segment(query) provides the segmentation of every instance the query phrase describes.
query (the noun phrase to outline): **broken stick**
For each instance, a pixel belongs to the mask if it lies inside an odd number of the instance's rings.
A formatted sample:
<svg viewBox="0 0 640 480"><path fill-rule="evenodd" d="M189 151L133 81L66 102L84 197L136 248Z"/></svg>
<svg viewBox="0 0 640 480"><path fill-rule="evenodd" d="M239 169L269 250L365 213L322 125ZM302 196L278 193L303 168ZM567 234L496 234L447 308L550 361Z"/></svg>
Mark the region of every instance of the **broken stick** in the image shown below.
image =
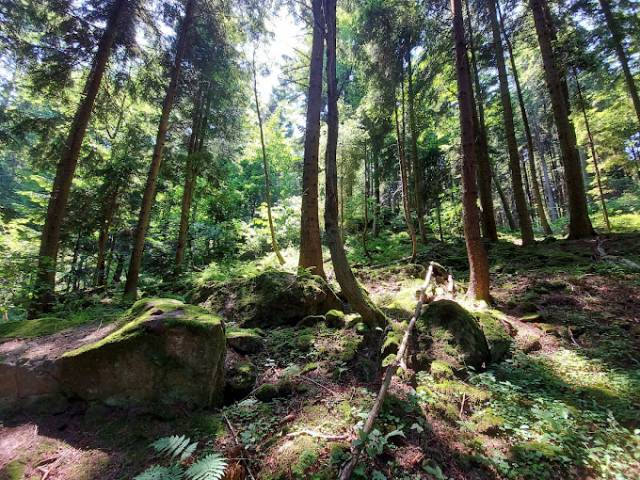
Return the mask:
<svg viewBox="0 0 640 480"><path fill-rule="evenodd" d="M433 262L430 262L424 283L420 290L420 297L417 302L413 315L401 342L396 358L386 370L383 381L374 404L361 431L362 437L367 438L373 429L374 423L378 416L387 393L392 379L396 372L405 354L410 336L417 320L420 316L422 312L422 307L426 300L425 292L430 283L433 272ZM349 480L356 466L362 451L364 443L352 448L352 454L351 458L344 466L339 476L339 480Z"/></svg>

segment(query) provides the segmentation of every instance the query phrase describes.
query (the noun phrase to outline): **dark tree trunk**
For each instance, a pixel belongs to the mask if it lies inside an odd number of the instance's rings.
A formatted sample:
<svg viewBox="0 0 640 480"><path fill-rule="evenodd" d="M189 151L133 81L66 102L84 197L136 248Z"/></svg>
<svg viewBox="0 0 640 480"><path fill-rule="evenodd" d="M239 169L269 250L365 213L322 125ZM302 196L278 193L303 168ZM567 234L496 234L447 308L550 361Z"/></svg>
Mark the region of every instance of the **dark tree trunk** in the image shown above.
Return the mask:
<svg viewBox="0 0 640 480"><path fill-rule="evenodd" d="M531 187L533 195L533 202L544 233L548 236L554 234L549 224L543 203L535 165L535 152L530 125L518 72L515 61L512 44L507 34L504 23L498 0L496 0L496 4L499 16L501 29L505 39L508 50L512 72L522 119L527 146L529 168L530 172Z"/></svg>
<svg viewBox="0 0 640 480"><path fill-rule="evenodd" d="M174 62L165 95L150 167L144 192L136 230L124 292L124 297L129 300L134 300L137 296L137 289L146 233L150 223L152 209L155 197L157 181L162 160L167 131L169 126L169 117L175 101L181 69L183 59L189 47L189 39L191 26L193 19L196 0L187 0L184 17L181 24L177 40Z"/></svg>
<svg viewBox="0 0 640 480"><path fill-rule="evenodd" d="M367 239L369 223L369 217L368 213L369 209L370 177L368 154L366 143L364 146L364 206L363 204L364 221L363 231L362 235L363 251L369 260L371 260L371 255L368 250L367 243Z"/></svg>
<svg viewBox="0 0 640 480"><path fill-rule="evenodd" d="M103 219L100 226L98 241L98 245L96 268L95 286L104 286L106 282L105 267L105 256L107 241L109 237L109 231L118 207L118 200L120 189L119 180L116 180L116 184L112 191L109 192L109 197L103 212Z"/></svg>
<svg viewBox="0 0 640 480"><path fill-rule="evenodd" d="M451 0L451 7L453 14L453 37L454 35L457 79L463 154L462 169L463 202L464 218L464 231L470 271L468 295L472 298L479 300L490 301L490 283L488 257L481 239L479 222L478 195L476 181L476 170L477 166L473 112L472 85L466 47L464 23L462 9L462 0Z"/></svg>
<svg viewBox="0 0 640 480"><path fill-rule="evenodd" d="M410 203L410 197L408 185L407 170L404 147L403 146L399 121L397 104L394 100L395 123L396 125L397 147L400 174L403 209L408 232L412 243L412 252L411 261L414 262L417 255L417 241L415 229L412 221Z"/></svg>
<svg viewBox="0 0 640 480"><path fill-rule="evenodd" d="M630 69L627 55L623 46L623 34L612 10L609 0L599 0L608 28L610 32L615 50L622 68L627 87L632 100L639 124L640 124L640 97L632 74Z"/></svg>
<svg viewBox="0 0 640 480"><path fill-rule="evenodd" d="M574 68L573 72L576 85L580 106L585 124L585 128L587 132L588 139L594 165L595 174L602 208L603 218L609 234L611 231L611 225L609 219L600 172L598 158L596 151L595 143L590 126L590 123L587 114L585 101L577 72Z"/></svg>
<svg viewBox="0 0 640 480"><path fill-rule="evenodd" d="M337 102L338 94L336 71L336 0L325 0L326 44L326 67L328 110L327 122L328 126L325 160L326 189L325 204L325 224L327 241L331 254L335 275L345 297L355 311L361 314L364 323L373 328L386 325L387 321L384 315L370 300L360 287L349 265L338 227L337 168L336 161L339 123Z"/></svg>
<svg viewBox="0 0 640 480"><path fill-rule="evenodd" d="M495 0L487 0L493 36L493 46L499 81L504 126L509 157L509 163L512 185L523 245L530 245L535 241L523 185L523 181L514 124L513 114L506 68L500 30L497 15Z"/></svg>
<svg viewBox="0 0 640 480"><path fill-rule="evenodd" d="M504 213L511 231L515 231L517 228L514 217L512 215L509 202L499 180L494 172L492 171L493 182L495 186L502 204Z"/></svg>
<svg viewBox="0 0 640 480"><path fill-rule="evenodd" d="M414 183L416 210L419 232L422 243L427 243L427 235L424 220L424 207L423 203L424 189L424 177L423 166L418 154L417 141L418 134L417 130L414 105L415 99L415 95L413 83L413 75L411 57L411 49L408 49L407 54L408 99L409 128L410 132L413 169L414 173Z"/></svg>
<svg viewBox="0 0 640 480"><path fill-rule="evenodd" d="M592 237L595 233L588 215L586 196L583 182L580 162L576 145L575 131L571 122L566 84L554 54L553 47L555 40L555 32L546 0L529 0L533 14L544 67L546 80L552 103L554 117L561 149L565 173L565 184L568 196L569 220L569 238L575 239Z"/></svg>
<svg viewBox="0 0 640 480"><path fill-rule="evenodd" d="M40 313L48 311L52 305L55 286L56 267L60 236L72 183L82 144L111 51L121 24L128 9L127 4L129 0L117 0L113 5L111 13L102 36L84 87L80 103L76 112L63 148L62 156L58 164L48 206L40 244L36 286L36 299L29 312L29 317L35 317Z"/></svg>
<svg viewBox="0 0 640 480"><path fill-rule="evenodd" d="M322 26L324 22L322 11L323 0L312 0L313 22L313 32L307 101L307 110L304 146L304 154L302 188L301 221L299 267L312 269L313 273L325 277L319 221L318 204L318 175L320 128L320 116L322 108L322 91L324 42Z"/></svg>
<svg viewBox="0 0 640 480"><path fill-rule="evenodd" d="M483 94L475 52L475 41L469 6L469 0L465 0L465 4L467 13L467 18L469 38L469 49L472 63L471 63L475 88L475 96L474 107L477 106L477 127L478 137L476 142L478 167L477 171L478 179L478 187L481 209L481 223L484 237L493 242L498 241L494 207L493 203L491 170L485 119Z"/></svg>
<svg viewBox="0 0 640 480"><path fill-rule="evenodd" d="M373 180L374 200L375 202L373 210L373 225L372 236L377 237L379 233L380 223L380 184L379 161L379 154L380 154L379 150L374 153L372 168L373 166Z"/></svg>

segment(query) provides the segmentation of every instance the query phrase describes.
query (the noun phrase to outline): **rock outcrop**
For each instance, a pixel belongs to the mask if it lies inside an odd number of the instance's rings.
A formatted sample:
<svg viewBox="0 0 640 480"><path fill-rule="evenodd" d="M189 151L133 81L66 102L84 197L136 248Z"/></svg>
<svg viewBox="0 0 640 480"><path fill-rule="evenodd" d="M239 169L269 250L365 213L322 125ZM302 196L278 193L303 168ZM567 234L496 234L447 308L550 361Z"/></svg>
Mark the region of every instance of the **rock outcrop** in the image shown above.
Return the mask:
<svg viewBox="0 0 640 480"><path fill-rule="evenodd" d="M224 377L224 359L226 350L224 326L220 318L200 308L170 299L142 299L132 306L118 323L102 330L88 325L85 331L78 329L38 338L31 347L21 352L17 342L13 352L5 348L0 366L0 407L11 408L47 398L76 398L104 403L108 405L127 407L161 404L179 404L191 407L201 407L221 404L223 399ZM42 356L33 359L33 352L48 344L60 344L58 348L41 348Z"/></svg>
<svg viewBox="0 0 640 480"><path fill-rule="evenodd" d="M342 309L342 303L323 278L308 274L295 275L291 273L275 270L268 270L249 278L242 278L223 283L214 282L195 289L190 296L190 301L223 316L226 320L234 322L243 327L257 327L266 328L286 325L293 326L305 317L312 315L323 315L331 309Z"/></svg>

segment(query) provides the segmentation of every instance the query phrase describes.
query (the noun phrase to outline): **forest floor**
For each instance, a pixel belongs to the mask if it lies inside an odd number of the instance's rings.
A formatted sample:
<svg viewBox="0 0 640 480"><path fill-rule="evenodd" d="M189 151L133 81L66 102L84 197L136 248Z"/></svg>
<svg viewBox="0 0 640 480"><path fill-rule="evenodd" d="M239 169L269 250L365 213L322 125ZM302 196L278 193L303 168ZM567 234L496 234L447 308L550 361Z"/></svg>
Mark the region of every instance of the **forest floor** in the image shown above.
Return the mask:
<svg viewBox="0 0 640 480"><path fill-rule="evenodd" d="M522 249L507 238L490 247L494 303L490 307L466 304L466 308L496 317L512 326L516 344L509 359L463 379L447 374L418 374L414 379L396 378L355 478L391 479L606 478L640 478L640 275L619 259L640 263L640 234L619 233L606 236L605 250L616 259L594 262L591 241L553 241ZM199 443L199 451L223 451L234 465L246 462L256 479L334 479L345 458L357 423L365 419L379 387L380 378L370 368L375 359L362 355L365 336L354 328L331 329L321 324L307 328L285 327L265 331L266 349L250 358L259 370L257 386L266 383L289 384L288 397L259 402L253 395L220 410L191 413L161 412L141 414L70 404L53 412L8 417L0 422L0 479L131 479L157 460L148 446L159 437L184 434ZM419 267L400 261L407 253L407 236L397 233L368 241L374 259L367 264L359 243L350 246L358 277L400 332L410 317L426 262L433 260L452 269L464 287L465 245L433 241L420 249ZM100 320L115 318L114 308L100 304L67 322L97 327ZM0 336L30 337L43 332L17 332L4 326ZM37 340L11 340L33 346Z"/></svg>

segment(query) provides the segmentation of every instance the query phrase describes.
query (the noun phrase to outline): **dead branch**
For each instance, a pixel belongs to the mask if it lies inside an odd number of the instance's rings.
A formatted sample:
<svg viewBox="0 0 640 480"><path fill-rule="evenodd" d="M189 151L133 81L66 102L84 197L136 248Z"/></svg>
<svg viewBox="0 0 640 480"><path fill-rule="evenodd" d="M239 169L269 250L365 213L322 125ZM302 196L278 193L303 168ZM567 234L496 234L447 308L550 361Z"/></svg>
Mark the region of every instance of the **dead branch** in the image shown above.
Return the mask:
<svg viewBox="0 0 640 480"><path fill-rule="evenodd" d="M396 358L390 366L386 370L383 381L374 404L360 433L362 437L367 438L373 429L374 423L378 416L387 393L392 379L396 372L407 349L409 338L417 320L421 316L423 304L427 301L425 293L431 281L434 267L434 263L430 262L424 283L420 290L421 294L417 302L413 315L401 342ZM352 454L351 458L345 465L340 473L339 480L349 480L356 466L362 451L364 443L352 448Z"/></svg>
<svg viewBox="0 0 640 480"><path fill-rule="evenodd" d="M347 435L332 435L326 434L312 430L304 429L299 431L293 432L286 435L288 437L295 437L303 435L308 435L315 438L319 438L324 439L330 441L336 441L345 440L347 437Z"/></svg>
<svg viewBox="0 0 640 480"><path fill-rule="evenodd" d="M232 425L227 416L223 412L223 416L232 434L233 439L235 444L246 454L246 451L244 447L238 440L235 430ZM249 461L243 456L241 460L245 467L251 479L255 480L255 478L251 471Z"/></svg>

